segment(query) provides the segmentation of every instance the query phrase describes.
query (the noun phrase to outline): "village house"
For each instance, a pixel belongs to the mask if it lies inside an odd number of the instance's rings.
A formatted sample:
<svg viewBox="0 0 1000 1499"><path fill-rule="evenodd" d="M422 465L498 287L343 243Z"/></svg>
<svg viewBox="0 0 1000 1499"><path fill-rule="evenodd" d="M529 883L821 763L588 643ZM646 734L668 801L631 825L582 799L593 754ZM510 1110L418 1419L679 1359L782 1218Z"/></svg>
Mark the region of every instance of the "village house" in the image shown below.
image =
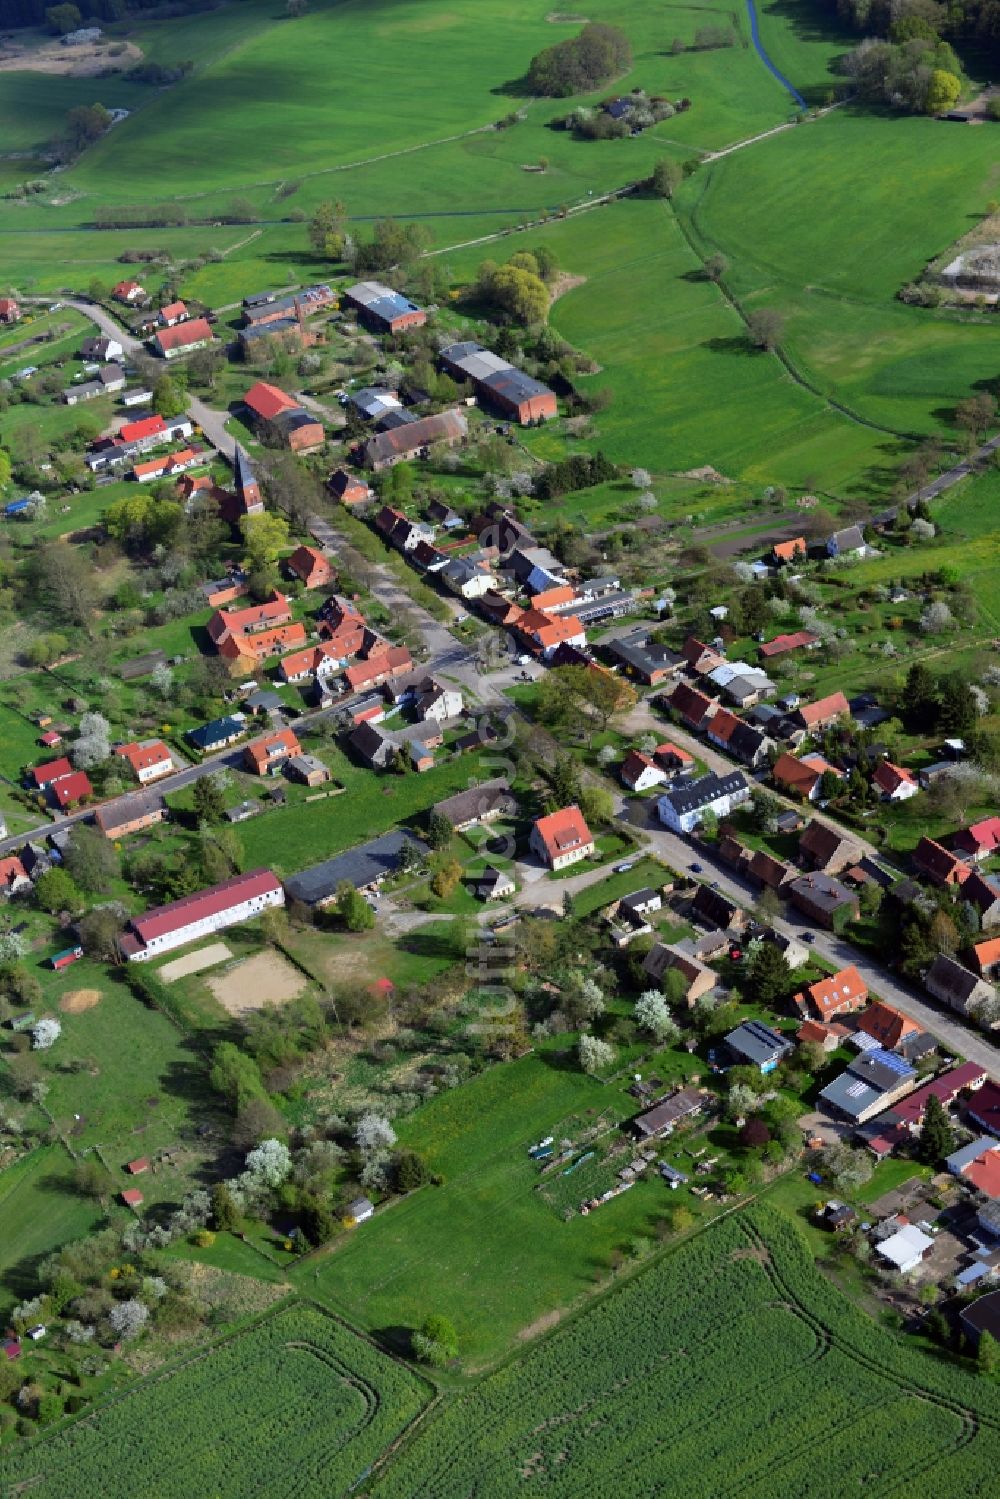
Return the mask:
<svg viewBox="0 0 1000 1499"><path fill-rule="evenodd" d="M833 533L825 543L825 550L828 557L833 558L852 554L865 555L869 549L866 545L861 527L857 525L853 525Z"/></svg>
<svg viewBox="0 0 1000 1499"><path fill-rule="evenodd" d="M827 1025L812 1019L803 1022L795 1033L796 1041L800 1044L810 1044L819 1046L827 1054L836 1050L842 1041L845 1027L838 1025Z"/></svg>
<svg viewBox="0 0 1000 1499"><path fill-rule="evenodd" d="M165 820L167 813L166 803L160 793L144 792L118 798L97 808L94 814L95 824L105 837L113 841L158 824Z"/></svg>
<svg viewBox="0 0 1000 1499"><path fill-rule="evenodd" d="M611 941L616 948L623 948L638 936L650 935L654 929L647 917L662 908L662 893L650 887L645 887L611 903L604 913L610 927Z"/></svg>
<svg viewBox="0 0 1000 1499"><path fill-rule="evenodd" d="M1000 938L991 938L974 944L971 950L971 958L970 965L984 978L995 979L1000 962Z"/></svg>
<svg viewBox="0 0 1000 1499"><path fill-rule="evenodd" d="M476 825L489 823L516 815L518 804L505 778L497 778L481 783L434 804L433 813L446 819L456 832L463 832Z"/></svg>
<svg viewBox="0 0 1000 1499"><path fill-rule="evenodd" d="M413 710L418 720L422 722L433 720L443 724L458 718L463 712L464 703L462 693L457 689L428 678L423 681L413 694L412 703Z"/></svg>
<svg viewBox="0 0 1000 1499"><path fill-rule="evenodd" d="M693 731L697 732L704 728L710 719L719 709L718 698L712 698L685 682L679 682L669 695L668 700L671 710L678 714L684 724Z"/></svg>
<svg viewBox="0 0 1000 1499"><path fill-rule="evenodd" d="M465 557L456 557L447 560L438 570L440 576L446 585L453 593L466 600L479 599L496 587L496 579L488 564L484 562L477 562Z"/></svg>
<svg viewBox="0 0 1000 1499"><path fill-rule="evenodd" d="M789 898L796 907L811 919L828 930L842 932L850 922L858 919L860 909L857 895L837 880L821 871L800 876L789 882L787 889Z"/></svg>
<svg viewBox="0 0 1000 1499"><path fill-rule="evenodd" d="M232 744L246 733L246 722L242 712L212 720L188 731L185 737L194 748L204 755L214 753Z"/></svg>
<svg viewBox="0 0 1000 1499"><path fill-rule="evenodd" d="M665 783L668 779L667 773L650 757L637 751L630 751L622 765L620 773L623 783L634 792L640 792L650 789L656 785Z"/></svg>
<svg viewBox="0 0 1000 1499"><path fill-rule="evenodd" d="M812 703L801 705L791 713L790 718L794 726L812 734L819 733L832 726L841 718L850 716L850 710L848 701L843 693L839 691Z"/></svg>
<svg viewBox="0 0 1000 1499"><path fill-rule="evenodd" d="M426 312L400 293L381 283L370 281L357 283L343 291L343 302L357 312L361 321L378 333L394 334L423 326L427 317Z"/></svg>
<svg viewBox="0 0 1000 1499"><path fill-rule="evenodd" d="M130 306L143 305L148 299L148 294L138 281L130 279L119 282L112 288L111 295L114 299Z"/></svg>
<svg viewBox="0 0 1000 1499"><path fill-rule="evenodd" d="M138 452L145 452L157 446L164 446L170 442L189 439L194 431L191 421L183 415L165 419L157 413L122 425L115 440L116 445L124 450L128 457Z"/></svg>
<svg viewBox="0 0 1000 1499"><path fill-rule="evenodd" d="M658 799L657 810L660 822L675 832L689 833L709 815L718 819L728 815L733 809L750 799L750 787L742 772L735 771L723 776L711 771L697 779L674 785Z"/></svg>
<svg viewBox="0 0 1000 1499"><path fill-rule="evenodd" d="M876 1253L899 1274L910 1274L918 1268L934 1249L934 1239L913 1224L906 1223L891 1235L875 1244Z"/></svg>
<svg viewBox="0 0 1000 1499"><path fill-rule="evenodd" d="M791 867L761 848L753 851L745 866L744 874L766 888L779 891L789 879L793 878L795 874Z"/></svg>
<svg viewBox="0 0 1000 1499"><path fill-rule="evenodd" d="M578 806L573 804L555 812L536 819L532 826L529 842L531 850L553 870L559 870L591 856L595 849L594 839Z"/></svg>
<svg viewBox="0 0 1000 1499"><path fill-rule="evenodd" d="M696 955L681 950L676 944L666 944L658 942L653 946L643 962L643 970L655 983L661 984L667 971L674 971L680 974L686 986L681 998L690 1007L701 997L715 988L717 977L713 970Z"/></svg>
<svg viewBox="0 0 1000 1499"><path fill-rule="evenodd" d="M811 1017L828 1024L836 1017L864 1009L868 1002L868 990L856 968L851 965L824 979L808 985L793 997L793 1004L803 1017Z"/></svg>
<svg viewBox="0 0 1000 1499"><path fill-rule="evenodd" d="M130 919L127 930L118 941L123 957L130 961L146 961L172 949L230 926L260 916L265 909L283 906L285 898L281 883L270 870L261 868L243 874Z"/></svg>
<svg viewBox="0 0 1000 1499"><path fill-rule="evenodd" d="M100 335L85 338L81 344L81 358L85 361L111 362L120 360L124 353L124 348L119 340Z"/></svg>
<svg viewBox="0 0 1000 1499"><path fill-rule="evenodd" d="M880 793L883 800L898 802L908 799L918 793L920 787L915 777L907 769L894 765L886 759L879 763L872 777L872 783Z"/></svg>
<svg viewBox="0 0 1000 1499"><path fill-rule="evenodd" d="M180 474L204 462L206 457L204 450L189 447L176 452L160 455L142 462L134 463L131 470L132 476L138 483L146 483Z"/></svg>
<svg viewBox="0 0 1000 1499"><path fill-rule="evenodd" d="M858 863L862 852L861 848L848 837L826 823L813 819L801 833L798 846L799 855L804 867L828 875L837 875L845 869Z"/></svg>
<svg viewBox="0 0 1000 1499"><path fill-rule="evenodd" d="M275 588L265 602L237 610L217 610L207 624L208 635L232 671L249 671L262 660L284 647L305 645L306 633L303 624L291 621L291 611L286 597Z"/></svg>
<svg viewBox="0 0 1000 1499"><path fill-rule="evenodd" d="M0 324L9 325L17 322L21 316L21 311L16 299L9 297L0 297Z"/></svg>
<svg viewBox="0 0 1000 1499"><path fill-rule="evenodd" d="M669 1136L679 1125L687 1122L699 1114L704 1105L705 1096L698 1088L689 1087L677 1090L634 1119L633 1125L640 1139L650 1140Z"/></svg>
<svg viewBox="0 0 1000 1499"><path fill-rule="evenodd" d="M524 648L548 661L560 644L582 646L586 644L586 633L578 618L573 615L560 617L535 608L530 608L523 611L512 626L513 632L521 639Z"/></svg>
<svg viewBox="0 0 1000 1499"><path fill-rule="evenodd" d="M706 676L725 663L724 655L718 650L706 644L692 635L688 635L681 649L682 658L688 670L697 676Z"/></svg>
<svg viewBox="0 0 1000 1499"><path fill-rule="evenodd" d="M148 739L141 741L136 741L116 746L114 753L128 764L139 784L144 785L163 776L171 774L175 768L171 752L161 739Z"/></svg>
<svg viewBox="0 0 1000 1499"><path fill-rule="evenodd" d="M962 884L962 899L975 907L978 913L981 927L985 929L1000 923L1000 881L992 877L983 875L975 869Z"/></svg>
<svg viewBox="0 0 1000 1499"><path fill-rule="evenodd" d="M652 641L650 626L639 626L618 637L603 643L602 648L614 663L621 666L627 675L647 686L658 685L676 674L683 663L683 658L669 647Z"/></svg>
<svg viewBox="0 0 1000 1499"><path fill-rule="evenodd" d="M333 579L333 568L325 555L313 546L301 545L285 561L286 568L293 577L299 579L307 589L328 586Z"/></svg>
<svg viewBox="0 0 1000 1499"><path fill-rule="evenodd" d="M746 925L748 917L738 903L720 891L704 883L699 883L690 909L693 916L711 929L726 931L741 931Z"/></svg>
<svg viewBox="0 0 1000 1499"><path fill-rule="evenodd" d="M20 858L15 856L0 857L0 896L9 897L31 889L31 880Z"/></svg>
<svg viewBox="0 0 1000 1499"><path fill-rule="evenodd" d="M820 800L823 773L829 768L820 755L805 756L800 759L785 751L778 757L772 768L772 778L776 786L786 793L813 802Z"/></svg>
<svg viewBox="0 0 1000 1499"><path fill-rule="evenodd" d="M776 543L772 549L772 555L776 564L787 564L806 559L808 549L805 537L799 536L788 540Z"/></svg>
<svg viewBox="0 0 1000 1499"><path fill-rule="evenodd" d="M955 958L945 953L939 953L924 977L924 985L930 995L960 1014L969 1014L971 1004L973 1011L977 1004L993 998L993 986L967 968Z"/></svg>
<svg viewBox="0 0 1000 1499"><path fill-rule="evenodd" d="M348 507L367 503L373 499L373 492L365 481L339 467L328 479L327 488L332 496Z"/></svg>
<svg viewBox="0 0 1000 1499"><path fill-rule="evenodd" d="M259 776L276 774L290 758L301 753L301 747L293 729L283 728L247 743L243 751L244 766L250 772Z"/></svg>
<svg viewBox="0 0 1000 1499"><path fill-rule="evenodd" d="M964 855L977 861L983 861L1000 851L1000 816L991 816L959 831L952 840L954 847Z"/></svg>
<svg viewBox="0 0 1000 1499"><path fill-rule="evenodd" d="M450 409L418 420L397 428L375 434L362 447L362 462L376 473L402 461L422 456L431 445L454 446L464 441L468 433L468 424L465 415L457 409Z"/></svg>
<svg viewBox="0 0 1000 1499"><path fill-rule="evenodd" d="M411 670L413 665L409 650L402 646L387 646L383 649L374 652L366 659L344 669L344 680L349 691L359 692L382 686L394 677Z"/></svg>
<svg viewBox="0 0 1000 1499"><path fill-rule="evenodd" d="M331 780L331 772L321 760L311 754L299 753L291 756L284 764L283 771L288 779L312 788L325 784Z"/></svg>
<svg viewBox="0 0 1000 1499"><path fill-rule="evenodd" d="M671 776L681 774L689 774L695 768L695 759L689 752L669 741L665 741L655 748L654 757L657 763Z"/></svg>
<svg viewBox="0 0 1000 1499"><path fill-rule="evenodd" d="M162 327L170 327L189 318L188 309L183 301L177 300L160 308L157 314L157 322Z"/></svg>
<svg viewBox="0 0 1000 1499"><path fill-rule="evenodd" d="M471 881L476 897L485 902L507 899L515 893L516 888L515 881L509 873L491 865L487 865L480 873L472 876Z"/></svg>
<svg viewBox="0 0 1000 1499"><path fill-rule="evenodd" d="M211 326L205 318L198 317L161 328L150 338L150 343L155 352L165 359L170 360L206 346L214 341L214 336Z"/></svg>
<svg viewBox="0 0 1000 1499"><path fill-rule="evenodd" d="M992 1137L981 1136L947 1156L945 1164L948 1171L991 1200L996 1200L1000 1195L1000 1144Z"/></svg>
<svg viewBox="0 0 1000 1499"><path fill-rule="evenodd" d="M249 419L262 441L272 446L289 448L297 453L308 453L322 446L325 441L325 434L322 424L282 390L266 382L258 382L247 391L242 400Z"/></svg>
<svg viewBox="0 0 1000 1499"><path fill-rule="evenodd" d="M726 661L708 673L708 678L736 708L747 709L756 705L760 700L773 694L775 687L773 682L761 668Z"/></svg>
<svg viewBox="0 0 1000 1499"><path fill-rule="evenodd" d="M961 886L971 874L969 867L961 858L931 838L922 836L912 854L912 863L918 874L932 883L941 886Z"/></svg>
<svg viewBox="0 0 1000 1499"><path fill-rule="evenodd" d="M883 1050L896 1051L908 1037L920 1034L920 1026L902 1011L882 1001L876 1001L861 1013L857 1022L858 1031L872 1038Z"/></svg>
<svg viewBox="0 0 1000 1499"><path fill-rule="evenodd" d="M896 1054L876 1048L865 1052L849 1064L846 1070L820 1091L819 1099L828 1112L846 1119L856 1126L864 1124L889 1108L913 1089L916 1081L916 1072L912 1065Z"/></svg>

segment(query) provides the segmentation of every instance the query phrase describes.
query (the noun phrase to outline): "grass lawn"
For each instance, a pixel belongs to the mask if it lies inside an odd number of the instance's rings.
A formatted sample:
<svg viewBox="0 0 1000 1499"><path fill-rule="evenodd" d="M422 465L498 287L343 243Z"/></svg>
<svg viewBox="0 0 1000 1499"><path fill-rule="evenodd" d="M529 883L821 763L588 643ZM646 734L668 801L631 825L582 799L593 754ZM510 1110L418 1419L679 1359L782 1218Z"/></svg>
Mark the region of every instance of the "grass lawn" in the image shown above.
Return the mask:
<svg viewBox="0 0 1000 1499"><path fill-rule="evenodd" d="M72 1162L62 1145L42 1146L0 1173L0 1214L5 1228L0 1238L0 1313L5 1313L17 1302L36 1292L35 1274L39 1261L58 1246L92 1232L100 1223L103 1216L97 1204L73 1192L71 1181Z"/></svg>
<svg viewBox="0 0 1000 1499"><path fill-rule="evenodd" d="M467 787L476 770L474 756L454 756L424 774L375 774L352 763L336 749L324 754L329 764L335 761L334 776L347 788L344 795L315 802L298 802L272 815L265 815L238 826L237 832L245 854L246 866L267 865L284 874L291 874L418 817L436 802Z"/></svg>

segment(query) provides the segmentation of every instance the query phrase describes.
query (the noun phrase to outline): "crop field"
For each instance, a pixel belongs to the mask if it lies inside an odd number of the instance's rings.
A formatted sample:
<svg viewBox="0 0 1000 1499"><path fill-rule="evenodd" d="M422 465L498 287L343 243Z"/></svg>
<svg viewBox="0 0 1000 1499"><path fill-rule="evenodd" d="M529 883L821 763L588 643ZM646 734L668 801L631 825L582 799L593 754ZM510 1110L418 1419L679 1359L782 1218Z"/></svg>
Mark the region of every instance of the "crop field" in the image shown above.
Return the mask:
<svg viewBox="0 0 1000 1499"><path fill-rule="evenodd" d="M994 1492L1000 1420L997 1386L905 1348L869 1321L819 1276L797 1228L760 1205L709 1228L522 1357L496 1371L420 1431L376 1483L375 1494L448 1498L487 1490L496 1499L523 1493L532 1483L551 1495L683 1493L697 1499L740 1494L748 1499L836 1499L853 1490L885 1496L905 1492L919 1499L978 1499Z"/></svg>
<svg viewBox="0 0 1000 1499"><path fill-rule="evenodd" d="M175 1496L180 1492L209 1494L279 1492L301 1499L328 1499L349 1493L369 1466L418 1414L430 1393L418 1378L319 1310L293 1305L182 1364L163 1370L114 1403L0 1463L0 1488L26 1484L39 1499L89 1499L99 1493L111 1499L119 1495Z"/></svg>

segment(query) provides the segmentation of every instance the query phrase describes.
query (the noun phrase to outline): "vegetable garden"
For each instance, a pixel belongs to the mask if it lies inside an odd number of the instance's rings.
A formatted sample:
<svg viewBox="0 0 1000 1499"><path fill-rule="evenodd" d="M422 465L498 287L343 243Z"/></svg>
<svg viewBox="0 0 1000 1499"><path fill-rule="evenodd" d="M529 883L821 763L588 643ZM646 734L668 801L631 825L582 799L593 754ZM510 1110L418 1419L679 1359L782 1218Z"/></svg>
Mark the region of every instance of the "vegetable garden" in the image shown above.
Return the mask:
<svg viewBox="0 0 1000 1499"><path fill-rule="evenodd" d="M421 1431L375 1486L378 1494L456 1496L488 1490L493 1499L521 1492L532 1479L553 1496L674 1494L707 1499L738 1493L745 1499L841 1499L845 1492L969 1499L995 1491L995 1469L1000 1453L1000 1391L963 1368L935 1363L868 1321L816 1272L796 1227L772 1211L758 1207L720 1221L526 1354L497 1371Z"/></svg>
<svg viewBox="0 0 1000 1499"><path fill-rule="evenodd" d="M0 1463L0 1493L24 1484L37 1499L85 1499L142 1494L148 1499L184 1494L280 1493L290 1499L328 1499L349 1492L374 1461L420 1411L429 1392L418 1378L321 1311L294 1305L184 1363L162 1371L89 1417L34 1443Z"/></svg>

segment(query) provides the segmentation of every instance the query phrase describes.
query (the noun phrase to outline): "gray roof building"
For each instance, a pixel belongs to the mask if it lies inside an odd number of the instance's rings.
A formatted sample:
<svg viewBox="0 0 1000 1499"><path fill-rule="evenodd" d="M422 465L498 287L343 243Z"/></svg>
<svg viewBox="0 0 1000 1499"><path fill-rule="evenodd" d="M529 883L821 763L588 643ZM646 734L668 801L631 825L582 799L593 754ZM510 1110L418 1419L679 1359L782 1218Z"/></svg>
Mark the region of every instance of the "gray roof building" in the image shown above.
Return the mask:
<svg viewBox="0 0 1000 1499"><path fill-rule="evenodd" d="M426 859L430 851L426 843L406 830L396 829L355 849L298 873L284 883L289 898L311 906L321 906L335 899L337 886L346 880L358 890L379 884L399 871L403 847L408 845L418 860Z"/></svg>

